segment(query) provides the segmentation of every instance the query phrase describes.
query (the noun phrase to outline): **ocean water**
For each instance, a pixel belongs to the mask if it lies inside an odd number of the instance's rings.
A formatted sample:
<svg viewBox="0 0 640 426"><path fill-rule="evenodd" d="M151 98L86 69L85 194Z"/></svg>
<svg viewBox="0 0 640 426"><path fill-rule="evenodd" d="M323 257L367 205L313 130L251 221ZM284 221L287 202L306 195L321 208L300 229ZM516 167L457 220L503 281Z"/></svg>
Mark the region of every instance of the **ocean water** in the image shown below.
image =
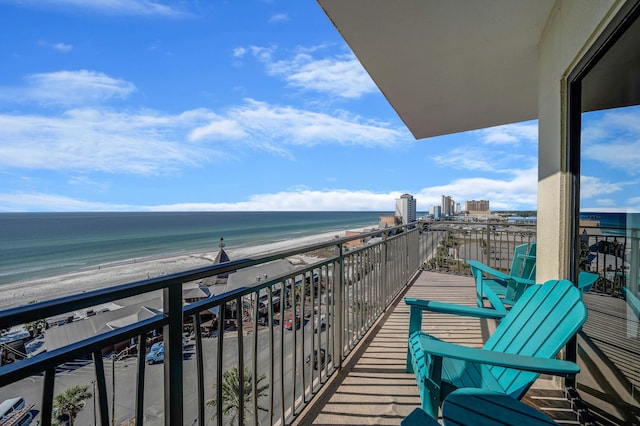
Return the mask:
<svg viewBox="0 0 640 426"><path fill-rule="evenodd" d="M130 259L168 254L207 250L218 251L219 238L223 237L227 248L258 245L326 232L376 225L381 215L390 215L390 212L143 212L120 213L111 212L107 213L0 213L0 285L39 277L52 276L85 268Z"/></svg>

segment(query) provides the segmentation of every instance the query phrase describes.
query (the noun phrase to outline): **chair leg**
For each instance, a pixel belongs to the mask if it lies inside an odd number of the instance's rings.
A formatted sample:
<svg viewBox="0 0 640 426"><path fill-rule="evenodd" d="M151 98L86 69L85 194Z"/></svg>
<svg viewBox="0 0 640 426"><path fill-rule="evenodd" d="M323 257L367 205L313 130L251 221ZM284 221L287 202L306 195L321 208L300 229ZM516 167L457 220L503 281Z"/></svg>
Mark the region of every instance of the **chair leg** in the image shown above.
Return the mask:
<svg viewBox="0 0 640 426"><path fill-rule="evenodd" d="M442 362L442 357L431 356L431 363L429 367L430 373L424 380L423 384L424 388L422 394L422 403L421 408L430 415L433 419L437 419L441 400L441 384Z"/></svg>
<svg viewBox="0 0 640 426"><path fill-rule="evenodd" d="M439 405L439 396L435 396L428 388L428 386L425 386L422 401L421 407L428 415L434 419L438 419Z"/></svg>
<svg viewBox="0 0 640 426"><path fill-rule="evenodd" d="M474 271L474 275L476 283L477 305L478 307L482 307L484 306L483 299L483 293L484 295L483 287L482 272L480 271Z"/></svg>

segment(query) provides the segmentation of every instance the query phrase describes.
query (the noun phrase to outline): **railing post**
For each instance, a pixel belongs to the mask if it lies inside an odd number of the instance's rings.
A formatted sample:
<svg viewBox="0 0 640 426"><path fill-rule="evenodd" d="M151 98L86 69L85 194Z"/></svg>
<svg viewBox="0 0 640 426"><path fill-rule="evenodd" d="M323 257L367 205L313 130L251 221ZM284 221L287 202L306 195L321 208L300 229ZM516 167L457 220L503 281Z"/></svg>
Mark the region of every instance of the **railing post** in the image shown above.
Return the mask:
<svg viewBox="0 0 640 426"><path fill-rule="evenodd" d="M388 260L388 241L387 243L388 232L383 232L382 251L381 271L382 279L383 299L386 306L388 303L388 294L389 296L388 285L389 281L388 276L388 270L387 266Z"/></svg>
<svg viewBox="0 0 640 426"><path fill-rule="evenodd" d="M630 281L629 285L632 292L637 296L640 291L638 283L640 266L640 238L638 229L631 229L631 239L630 243L631 247L630 254Z"/></svg>
<svg viewBox="0 0 640 426"><path fill-rule="evenodd" d="M136 398L135 425L139 426L143 425L144 405L145 373L146 337L146 333L140 335L138 338L137 373L137 380L135 398Z"/></svg>
<svg viewBox="0 0 640 426"><path fill-rule="evenodd" d="M198 426L205 426L205 401L204 394L205 390L204 379L204 366L202 342L201 322L201 318L200 314L195 314L193 317L194 330L196 342L196 360L197 366L196 370L197 374L198 402Z"/></svg>
<svg viewBox="0 0 640 426"><path fill-rule="evenodd" d="M491 259L490 255L491 251L491 226L489 222L487 222L486 227L486 242L485 247L486 259L485 263L490 266L491 266ZM494 265L492 266L495 266L495 262L494 260Z"/></svg>
<svg viewBox="0 0 640 426"><path fill-rule="evenodd" d="M339 260L339 270L338 291L333 293L335 298L335 293L337 293L337 297L335 301L338 314L333 317L336 323L337 336L333 337L338 341L338 354L339 368L341 368L344 351L344 317L346 313L343 308L344 304L344 292L345 288L344 283L344 256L342 244L338 244Z"/></svg>
<svg viewBox="0 0 640 426"><path fill-rule="evenodd" d="M41 419L44 425L51 424L52 417L53 401L54 396L55 372L55 367L51 367L45 371L44 376L43 386L42 409Z"/></svg>
<svg viewBox="0 0 640 426"><path fill-rule="evenodd" d="M164 422L166 426L177 425L183 423L183 385L182 334L182 286L176 282L163 289L163 306L164 314L168 316L169 320L167 325L163 328L163 338L165 354L164 367Z"/></svg>
<svg viewBox="0 0 640 426"><path fill-rule="evenodd" d="M405 276L403 280L404 282L408 281L409 274L410 270L410 261L409 240L410 236L409 231L409 227L408 225L404 228L405 248ZM394 293L395 295L395 290Z"/></svg>
<svg viewBox="0 0 640 426"><path fill-rule="evenodd" d="M109 419L107 395L106 384L106 380L102 355L100 351L93 352L93 358L95 369L97 388L98 386L98 400L101 422L99 423L103 426L109 426ZM95 393L93 398L96 398Z"/></svg>

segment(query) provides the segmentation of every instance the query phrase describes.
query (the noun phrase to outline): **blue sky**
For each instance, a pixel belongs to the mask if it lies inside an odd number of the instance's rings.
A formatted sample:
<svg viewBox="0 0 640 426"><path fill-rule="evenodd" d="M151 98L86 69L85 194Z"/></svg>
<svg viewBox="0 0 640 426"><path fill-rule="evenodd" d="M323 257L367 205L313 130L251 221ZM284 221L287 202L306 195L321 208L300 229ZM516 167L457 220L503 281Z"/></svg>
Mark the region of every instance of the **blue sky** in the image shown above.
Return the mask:
<svg viewBox="0 0 640 426"><path fill-rule="evenodd" d="M537 122L529 122L416 141L375 86L315 1L200 1L164 2L149 0L0 0L0 59L0 211L309 210L394 210L394 199L407 192L417 197L419 212L440 204L441 195L449 195L462 204L469 199L489 199L492 209L536 209L537 165ZM614 200L615 190L606 198Z"/></svg>

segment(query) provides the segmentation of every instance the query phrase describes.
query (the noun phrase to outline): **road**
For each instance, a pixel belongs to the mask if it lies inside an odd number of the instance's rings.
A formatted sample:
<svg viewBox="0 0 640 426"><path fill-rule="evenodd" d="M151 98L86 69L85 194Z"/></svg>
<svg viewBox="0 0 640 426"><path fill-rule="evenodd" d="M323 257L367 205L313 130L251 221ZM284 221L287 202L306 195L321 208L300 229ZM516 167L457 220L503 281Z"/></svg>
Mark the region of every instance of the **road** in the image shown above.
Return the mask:
<svg viewBox="0 0 640 426"><path fill-rule="evenodd" d="M274 415L278 416L280 412L279 398L280 392L279 373L283 364L285 377L283 392L286 401L292 401L293 395L294 372L293 351L286 350L293 347L294 333L299 344L304 335L307 355L311 352L312 335L316 337L316 347L318 347L317 335L313 334L310 322L295 332L283 329L284 345L284 354L279 352L281 336L276 325L273 332L275 392L274 396ZM133 357L115 362L115 411L118 424L135 415L135 400L137 359ZM146 366L145 383L145 425L163 425L164 367L162 363ZM185 425L191 424L197 417L197 383L195 349L195 340L184 349L184 401ZM89 386L89 392L94 392L93 383L95 376L92 362L80 362L67 369L59 368L56 376L54 396L75 385ZM27 404L35 404L35 409L40 411L43 376L33 376L0 389L0 401L17 396L23 396ZM205 399L213 398L217 357L217 338L203 338ZM258 364L259 374L267 373L270 362L269 341L269 329L261 328L258 333ZM237 336L234 332L225 334L223 370L237 366ZM311 367L303 361L302 353L298 350L296 368L296 392L300 393L303 371L307 386L311 381ZM94 402L92 398L75 420L78 425L94 425ZM104 363L110 417L111 413L113 365L111 359L105 358ZM245 365L251 369L252 363L251 357L253 344L253 334L245 332L244 341ZM260 412L260 423L271 424L267 413ZM205 414L208 420L213 413L213 407L206 407ZM269 397L260 400L260 406L268 407ZM320 333L323 342L327 341L327 331ZM40 419L39 413L34 422Z"/></svg>

